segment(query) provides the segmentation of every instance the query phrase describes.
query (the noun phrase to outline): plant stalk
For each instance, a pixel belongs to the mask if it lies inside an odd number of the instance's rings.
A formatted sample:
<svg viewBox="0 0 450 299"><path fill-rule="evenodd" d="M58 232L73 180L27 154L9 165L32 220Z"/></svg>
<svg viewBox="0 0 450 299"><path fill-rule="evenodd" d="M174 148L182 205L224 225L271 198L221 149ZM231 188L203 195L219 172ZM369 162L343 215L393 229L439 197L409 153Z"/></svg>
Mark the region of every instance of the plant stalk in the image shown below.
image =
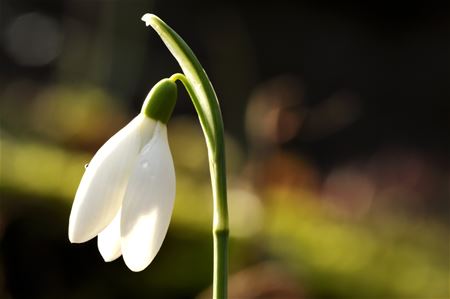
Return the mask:
<svg viewBox="0 0 450 299"><path fill-rule="evenodd" d="M213 198L213 248L214 252L213 273L213 299L227 299L228 259L228 240L229 232L227 198L225 158L224 133L223 123L220 108L214 88L197 58L190 48L178 34L159 18L154 15L146 14L141 18L157 32L182 69L184 74L179 73L172 75L170 79L174 81L178 80L182 82L189 94L196 110L204 133L208 152Z"/></svg>
<svg viewBox="0 0 450 299"><path fill-rule="evenodd" d="M207 141L209 159L209 163L213 196L213 248L214 252L213 281L213 298L218 299L227 298L227 285L228 263L228 237L229 233L228 222L225 163L224 143L223 140L218 144L219 138L215 138L216 144L211 144ZM191 85L184 75L179 73L171 76L172 81L178 80L182 82L189 94L196 107L199 103L195 93Z"/></svg>

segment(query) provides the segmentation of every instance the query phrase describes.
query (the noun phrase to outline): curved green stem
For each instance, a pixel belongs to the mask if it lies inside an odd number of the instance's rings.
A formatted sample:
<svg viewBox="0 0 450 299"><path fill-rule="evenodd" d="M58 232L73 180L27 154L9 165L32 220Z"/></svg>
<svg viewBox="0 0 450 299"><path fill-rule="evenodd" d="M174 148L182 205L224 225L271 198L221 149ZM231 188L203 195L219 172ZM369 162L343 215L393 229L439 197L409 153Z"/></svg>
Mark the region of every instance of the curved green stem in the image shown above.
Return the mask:
<svg viewBox="0 0 450 299"><path fill-rule="evenodd" d="M225 159L224 136L224 131L222 117L217 97L212 85L200 63L190 48L178 34L159 18L151 14L145 14L142 19L147 25L151 25L161 38L169 50L178 62L185 74L175 74L170 78L174 81L178 80L182 82L189 94L197 112L203 130L207 145L211 178L213 197L213 238L214 244L213 299L223 299L227 298L228 255L228 236L229 232L228 219Z"/></svg>

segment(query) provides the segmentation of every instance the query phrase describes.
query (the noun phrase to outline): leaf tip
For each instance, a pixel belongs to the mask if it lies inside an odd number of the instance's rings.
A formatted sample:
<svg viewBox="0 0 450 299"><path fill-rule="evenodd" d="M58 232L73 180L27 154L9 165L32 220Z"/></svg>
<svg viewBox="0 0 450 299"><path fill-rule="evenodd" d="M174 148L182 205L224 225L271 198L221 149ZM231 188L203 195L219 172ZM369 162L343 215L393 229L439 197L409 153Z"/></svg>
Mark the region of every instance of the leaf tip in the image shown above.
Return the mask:
<svg viewBox="0 0 450 299"><path fill-rule="evenodd" d="M150 26L152 22L155 18L157 18L154 14L148 13L147 13L142 16L141 20L145 22L146 26Z"/></svg>

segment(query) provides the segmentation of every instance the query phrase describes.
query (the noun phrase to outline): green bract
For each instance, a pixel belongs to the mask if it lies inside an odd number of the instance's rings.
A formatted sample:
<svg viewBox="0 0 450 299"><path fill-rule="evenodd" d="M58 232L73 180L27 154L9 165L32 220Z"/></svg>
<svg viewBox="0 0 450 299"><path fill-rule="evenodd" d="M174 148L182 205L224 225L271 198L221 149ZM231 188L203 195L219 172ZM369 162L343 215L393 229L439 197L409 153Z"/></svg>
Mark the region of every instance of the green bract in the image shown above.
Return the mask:
<svg viewBox="0 0 450 299"><path fill-rule="evenodd" d="M177 87L176 83L169 79L162 79L151 89L142 107L141 113L155 120L161 121L162 123L166 124L170 118L174 108L177 98Z"/></svg>

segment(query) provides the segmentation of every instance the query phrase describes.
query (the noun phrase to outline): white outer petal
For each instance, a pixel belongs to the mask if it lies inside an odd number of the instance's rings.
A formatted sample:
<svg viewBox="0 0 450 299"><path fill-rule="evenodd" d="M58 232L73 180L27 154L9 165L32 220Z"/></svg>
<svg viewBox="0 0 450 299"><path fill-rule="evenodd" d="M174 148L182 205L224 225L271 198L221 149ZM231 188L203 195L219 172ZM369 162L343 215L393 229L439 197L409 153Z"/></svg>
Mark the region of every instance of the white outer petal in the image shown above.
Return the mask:
<svg viewBox="0 0 450 299"><path fill-rule="evenodd" d="M175 196L175 172L167 138L167 130L165 125L158 122L155 129L155 134L149 144L145 146L139 157L128 184L122 207L121 232L121 247L124 260L127 266L133 271L140 271L146 268L155 257L161 246L167 232L173 208Z"/></svg>
<svg viewBox="0 0 450 299"><path fill-rule="evenodd" d="M120 228L121 210L119 210L111 223L102 231L98 234L97 243L99 251L105 261L106 262L110 262L116 259L121 256L121 245Z"/></svg>
<svg viewBox="0 0 450 299"><path fill-rule="evenodd" d="M151 138L156 122L142 115L138 115L127 125L107 141L94 156L87 168L82 178L75 196L69 221L69 240L73 243L79 243L87 241L94 237L110 223L120 208L130 173L137 158L139 152L143 145Z"/></svg>

